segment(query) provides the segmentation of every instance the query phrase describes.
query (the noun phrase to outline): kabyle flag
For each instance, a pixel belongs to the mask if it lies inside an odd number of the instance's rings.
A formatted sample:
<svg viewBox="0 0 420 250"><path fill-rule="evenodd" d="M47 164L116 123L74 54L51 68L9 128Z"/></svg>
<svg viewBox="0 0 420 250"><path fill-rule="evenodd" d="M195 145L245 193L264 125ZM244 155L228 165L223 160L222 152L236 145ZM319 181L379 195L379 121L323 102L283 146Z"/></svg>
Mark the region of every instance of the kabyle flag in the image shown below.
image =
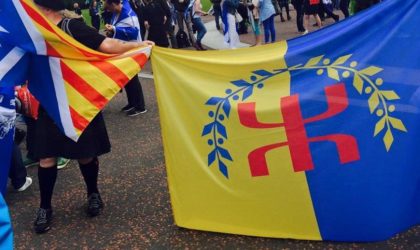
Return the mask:
<svg viewBox="0 0 420 250"><path fill-rule="evenodd" d="M169 49L155 48L152 55L157 91L170 195L176 224L182 227L203 230L256 236L335 241L374 241L383 240L420 223L420 31L420 0L387 0L366 11L336 24L298 38L264 46L225 51L173 51Z"/></svg>

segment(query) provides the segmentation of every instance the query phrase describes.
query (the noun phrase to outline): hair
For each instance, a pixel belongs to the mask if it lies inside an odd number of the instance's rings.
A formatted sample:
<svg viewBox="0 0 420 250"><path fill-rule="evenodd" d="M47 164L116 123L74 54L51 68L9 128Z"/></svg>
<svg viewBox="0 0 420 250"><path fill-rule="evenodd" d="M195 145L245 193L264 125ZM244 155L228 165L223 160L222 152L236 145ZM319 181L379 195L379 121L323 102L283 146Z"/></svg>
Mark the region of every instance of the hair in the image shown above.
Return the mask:
<svg viewBox="0 0 420 250"><path fill-rule="evenodd" d="M75 19L80 18L82 17L73 11L71 11L66 9L61 11L60 10L60 14L65 18L71 18L69 19L77 18Z"/></svg>

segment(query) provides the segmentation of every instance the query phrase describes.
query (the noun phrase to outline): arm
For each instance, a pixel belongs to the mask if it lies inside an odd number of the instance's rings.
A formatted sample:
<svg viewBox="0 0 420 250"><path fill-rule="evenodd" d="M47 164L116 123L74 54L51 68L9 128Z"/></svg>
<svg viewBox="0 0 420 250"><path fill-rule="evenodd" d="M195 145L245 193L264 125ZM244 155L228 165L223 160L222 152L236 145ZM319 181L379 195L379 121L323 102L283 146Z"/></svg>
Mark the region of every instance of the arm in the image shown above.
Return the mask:
<svg viewBox="0 0 420 250"><path fill-rule="evenodd" d="M207 15L207 12L205 12L202 10L200 4L201 6L201 1L199 0L195 0L194 5L194 13L200 13L204 15Z"/></svg>
<svg viewBox="0 0 420 250"><path fill-rule="evenodd" d="M98 49L101 52L112 54L120 54L130 50L136 48L144 46L154 45L154 43L150 41L136 42L128 42L110 38L106 38L100 45Z"/></svg>

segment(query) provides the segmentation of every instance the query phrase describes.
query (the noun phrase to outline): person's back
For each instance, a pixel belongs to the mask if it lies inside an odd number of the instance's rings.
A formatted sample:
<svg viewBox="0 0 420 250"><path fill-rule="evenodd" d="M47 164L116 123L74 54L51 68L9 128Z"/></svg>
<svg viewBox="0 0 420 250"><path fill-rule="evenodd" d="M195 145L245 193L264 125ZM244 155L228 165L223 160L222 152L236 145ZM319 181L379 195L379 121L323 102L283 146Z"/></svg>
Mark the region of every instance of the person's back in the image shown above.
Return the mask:
<svg viewBox="0 0 420 250"><path fill-rule="evenodd" d="M52 198L54 187L57 177L57 157L64 157L70 159L78 159L79 167L87 188L87 208L86 212L88 216L93 217L99 215L103 207L102 200L98 190L99 156L104 154L110 152L110 144L104 121L100 112L93 119L76 142L64 135L56 124L41 106L39 110L34 133L33 144L33 154L34 158L39 159L38 178L40 189L40 205L33 225L36 233L44 233L51 229L52 215ZM34 2L45 17L52 23L56 25L82 44L94 50L104 52L102 53L116 54L125 52L143 45L154 44L149 42L122 42L118 40L105 37L79 19L71 19L63 17L63 11L66 5L60 0L34 0ZM57 74L55 77L63 77Z"/></svg>

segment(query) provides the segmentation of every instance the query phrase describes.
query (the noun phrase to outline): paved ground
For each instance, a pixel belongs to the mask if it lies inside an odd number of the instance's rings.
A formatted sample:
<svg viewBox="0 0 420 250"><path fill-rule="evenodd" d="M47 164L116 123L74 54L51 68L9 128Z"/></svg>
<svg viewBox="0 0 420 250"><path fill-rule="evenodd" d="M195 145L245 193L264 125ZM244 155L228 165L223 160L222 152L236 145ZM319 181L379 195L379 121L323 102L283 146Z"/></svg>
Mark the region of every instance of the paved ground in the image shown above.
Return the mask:
<svg viewBox="0 0 420 250"><path fill-rule="evenodd" d="M85 193L83 181L75 162L71 162L68 168L60 170L53 200L55 218L52 231L44 235L37 235L32 232L32 224L39 199L39 191L37 183L36 168L29 169L29 174L34 177L34 185L23 193L9 192L7 199L10 209L15 232L15 249L420 249L420 225L387 241L367 244L302 241L251 237L205 232L179 228L174 224L169 199L160 130L158 111L153 80L141 78L149 112L131 119L118 111L125 105L125 95L119 93L104 110L104 114L113 147L113 152L101 158L100 187L106 206L103 214L95 219L87 218L84 213ZM276 23L280 38L296 36L294 23ZM240 37L246 43L252 43L252 34ZM145 68L146 75L150 68Z"/></svg>

